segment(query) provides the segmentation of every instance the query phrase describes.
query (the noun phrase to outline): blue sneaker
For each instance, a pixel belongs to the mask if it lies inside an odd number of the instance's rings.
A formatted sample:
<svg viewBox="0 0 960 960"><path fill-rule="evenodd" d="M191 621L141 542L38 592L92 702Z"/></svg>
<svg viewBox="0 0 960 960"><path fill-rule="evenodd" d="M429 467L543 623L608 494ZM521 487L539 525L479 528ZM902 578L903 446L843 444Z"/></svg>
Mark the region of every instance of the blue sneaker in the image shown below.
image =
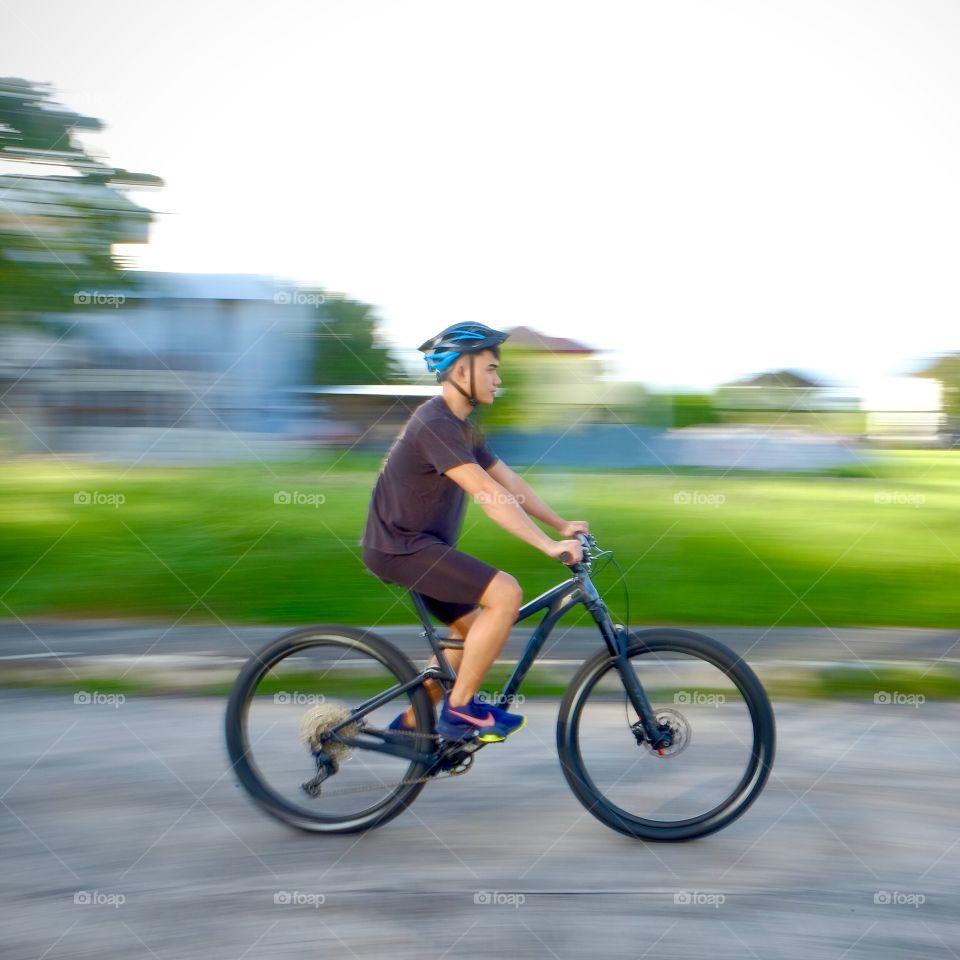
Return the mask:
<svg viewBox="0 0 960 960"><path fill-rule="evenodd" d="M409 727L404 723L404 713L401 713L388 725L388 731L412 731L414 729Z"/></svg>
<svg viewBox="0 0 960 960"><path fill-rule="evenodd" d="M463 706L451 707L445 697L437 725L437 733L445 739L455 741L470 739L474 737L481 742L500 742L526 725L526 718L480 702L475 699Z"/></svg>
<svg viewBox="0 0 960 960"><path fill-rule="evenodd" d="M479 709L485 709L493 714L497 722L504 721L508 724L513 724L518 715L488 701L483 699L479 696L476 696L471 699L474 706ZM521 728L517 725L516 729Z"/></svg>

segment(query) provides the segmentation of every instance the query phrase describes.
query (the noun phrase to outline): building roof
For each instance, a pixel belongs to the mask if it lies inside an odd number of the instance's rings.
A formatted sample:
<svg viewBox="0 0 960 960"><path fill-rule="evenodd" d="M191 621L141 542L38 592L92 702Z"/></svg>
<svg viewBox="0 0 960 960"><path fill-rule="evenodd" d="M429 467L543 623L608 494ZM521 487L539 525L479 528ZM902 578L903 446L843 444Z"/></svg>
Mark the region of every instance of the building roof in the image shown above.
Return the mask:
<svg viewBox="0 0 960 960"><path fill-rule="evenodd" d="M592 354L596 352L592 348L573 340L565 338L548 336L527 326L518 326L508 330L511 346L518 346L541 350L553 353Z"/></svg>
<svg viewBox="0 0 960 960"><path fill-rule="evenodd" d="M775 371L769 371L731 382L724 385L730 387L769 387L792 388L818 388L826 385L814 379L792 370L783 369Z"/></svg>

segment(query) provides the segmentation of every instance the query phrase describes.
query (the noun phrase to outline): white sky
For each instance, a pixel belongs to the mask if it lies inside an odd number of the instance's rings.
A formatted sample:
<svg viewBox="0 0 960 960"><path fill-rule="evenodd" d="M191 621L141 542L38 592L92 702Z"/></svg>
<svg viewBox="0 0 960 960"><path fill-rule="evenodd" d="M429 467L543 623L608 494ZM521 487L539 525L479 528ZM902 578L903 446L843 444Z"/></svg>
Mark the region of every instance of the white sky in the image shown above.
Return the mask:
<svg viewBox="0 0 960 960"><path fill-rule="evenodd" d="M363 2L356 0L185 2L5 0L0 35L3 73L55 84L59 102L109 124L94 143L114 164L163 176L165 190L133 197L163 213L139 262L146 269L274 274L339 290L377 304L393 341L413 346L454 320L480 320L496 326L526 325L608 349L614 371L649 383L705 386L773 366L801 367L854 385L910 368L936 352L960 349L956 321L960 308L960 5L954 0L754 0L694 2Z"/></svg>

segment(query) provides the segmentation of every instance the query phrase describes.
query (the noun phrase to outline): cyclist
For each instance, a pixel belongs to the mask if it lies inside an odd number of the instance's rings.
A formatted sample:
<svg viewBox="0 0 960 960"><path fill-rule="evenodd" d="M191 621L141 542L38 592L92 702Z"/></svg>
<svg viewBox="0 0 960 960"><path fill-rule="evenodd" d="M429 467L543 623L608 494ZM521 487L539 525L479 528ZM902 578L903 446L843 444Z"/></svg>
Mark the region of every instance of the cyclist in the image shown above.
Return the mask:
<svg viewBox="0 0 960 960"><path fill-rule="evenodd" d="M504 647L521 605L522 591L515 577L455 548L469 493L492 520L514 535L558 560L565 553L578 563L582 556L576 533L588 533L587 521L565 521L537 496L528 484L492 453L469 415L478 404L492 404L499 386L500 346L509 336L477 322L451 325L419 348L441 385L441 393L417 407L388 452L373 491L362 543L364 564L376 577L423 593L428 610L464 642L464 650L449 650L448 658L458 675L448 697L434 680L426 684L434 703L443 699L437 729L444 739L461 740L476 736L483 742L501 741L524 726L527 719L483 702L476 696L486 673ZM415 720L412 706L389 725L395 731L413 726ZM554 541L531 518L553 527L563 539Z"/></svg>

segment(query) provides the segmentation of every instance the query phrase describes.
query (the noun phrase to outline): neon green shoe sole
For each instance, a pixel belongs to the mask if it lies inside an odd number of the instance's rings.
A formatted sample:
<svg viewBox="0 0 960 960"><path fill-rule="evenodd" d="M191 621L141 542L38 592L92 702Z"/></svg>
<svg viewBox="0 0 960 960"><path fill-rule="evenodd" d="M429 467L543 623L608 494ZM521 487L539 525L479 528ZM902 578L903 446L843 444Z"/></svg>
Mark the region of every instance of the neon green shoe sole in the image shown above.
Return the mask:
<svg viewBox="0 0 960 960"><path fill-rule="evenodd" d="M524 715L522 723L505 735L492 733L488 734L478 734L477 740L484 743L502 742L510 736L523 729L527 724L527 719Z"/></svg>

